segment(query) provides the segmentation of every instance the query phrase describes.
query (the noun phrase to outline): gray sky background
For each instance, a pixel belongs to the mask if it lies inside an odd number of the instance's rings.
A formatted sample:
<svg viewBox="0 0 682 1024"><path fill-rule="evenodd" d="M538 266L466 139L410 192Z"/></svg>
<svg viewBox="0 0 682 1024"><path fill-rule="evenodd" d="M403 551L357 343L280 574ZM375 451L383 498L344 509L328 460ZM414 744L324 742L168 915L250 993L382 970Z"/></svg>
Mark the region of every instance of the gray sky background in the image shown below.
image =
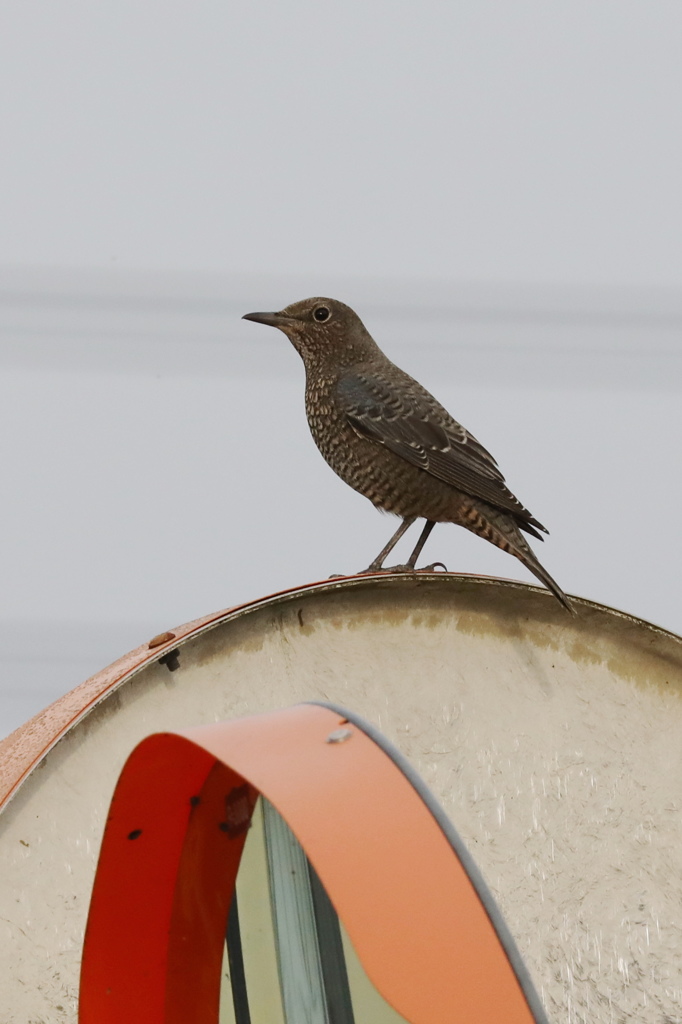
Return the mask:
<svg viewBox="0 0 682 1024"><path fill-rule="evenodd" d="M0 259L6 263L261 272L265 270L473 280L680 285L682 224L680 124L682 7L678 0L538 2L343 0L178 3L143 0L72 0L56 3L5 2L0 10L0 91L3 125Z"/></svg>
<svg viewBox="0 0 682 1024"><path fill-rule="evenodd" d="M0 543L4 585L0 594L0 733L154 632L223 606L369 563L394 525L332 476L313 446L304 420L300 361L281 334L238 320L250 308L276 308L309 294L330 294L354 304L387 352L428 386L495 453L514 491L552 531L539 556L564 587L682 631L678 597L682 331L682 64L680 3L554 3L162 3L8 3L0 6L0 407L4 526ZM457 569L528 578L518 563L454 527L438 527L425 553Z"/></svg>

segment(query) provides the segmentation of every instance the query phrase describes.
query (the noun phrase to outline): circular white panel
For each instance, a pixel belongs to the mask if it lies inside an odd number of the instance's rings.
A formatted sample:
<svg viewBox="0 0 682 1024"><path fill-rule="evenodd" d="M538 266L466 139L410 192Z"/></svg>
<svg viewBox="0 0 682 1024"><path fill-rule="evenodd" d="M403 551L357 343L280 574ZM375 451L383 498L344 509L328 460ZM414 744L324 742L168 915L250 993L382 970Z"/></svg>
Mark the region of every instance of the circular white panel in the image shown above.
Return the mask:
<svg viewBox="0 0 682 1024"><path fill-rule="evenodd" d="M118 773L132 747L148 733L269 710L311 699L332 701L354 710L378 726L415 765L447 811L479 865L508 922L553 1021L677 1020L682 1014L682 646L680 639L616 612L581 602L573 619L546 593L521 585L446 576L338 581L283 595L231 613L179 642L176 670L155 661L124 677L90 713L75 724L26 780L0 817L0 985L7 1023L74 1021L82 936L104 818Z"/></svg>

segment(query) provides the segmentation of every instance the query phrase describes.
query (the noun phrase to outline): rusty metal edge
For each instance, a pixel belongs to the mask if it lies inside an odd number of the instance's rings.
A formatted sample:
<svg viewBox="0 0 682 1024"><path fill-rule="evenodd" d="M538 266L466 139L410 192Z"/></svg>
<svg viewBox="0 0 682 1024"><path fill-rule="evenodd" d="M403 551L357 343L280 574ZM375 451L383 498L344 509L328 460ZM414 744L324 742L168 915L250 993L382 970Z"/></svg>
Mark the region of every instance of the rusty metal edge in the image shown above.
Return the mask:
<svg viewBox="0 0 682 1024"><path fill-rule="evenodd" d="M321 593L401 580L412 582L439 581L453 577L461 582L473 582L486 586L504 586L546 596L549 601L554 600L545 588L512 579L465 573L435 572L415 574L366 574L334 578L303 584L221 610L171 629L172 638L150 649L149 642L136 648L59 698L0 741L0 813L4 809L26 779L61 738L114 691L149 664L157 661L170 651L224 622L250 612L313 592ZM682 644L682 638L667 630L615 608L572 596L572 601L582 607L609 614Z"/></svg>

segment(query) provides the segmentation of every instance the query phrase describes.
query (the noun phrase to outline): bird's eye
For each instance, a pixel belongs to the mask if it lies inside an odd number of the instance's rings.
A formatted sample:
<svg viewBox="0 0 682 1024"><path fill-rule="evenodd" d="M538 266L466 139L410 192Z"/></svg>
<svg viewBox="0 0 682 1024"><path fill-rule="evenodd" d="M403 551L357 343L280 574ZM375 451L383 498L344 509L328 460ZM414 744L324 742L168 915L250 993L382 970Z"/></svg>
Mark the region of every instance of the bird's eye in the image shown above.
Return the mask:
<svg viewBox="0 0 682 1024"><path fill-rule="evenodd" d="M331 315L331 312L328 307L324 306L320 306L314 309L313 315L314 319L319 322L324 322L330 319Z"/></svg>

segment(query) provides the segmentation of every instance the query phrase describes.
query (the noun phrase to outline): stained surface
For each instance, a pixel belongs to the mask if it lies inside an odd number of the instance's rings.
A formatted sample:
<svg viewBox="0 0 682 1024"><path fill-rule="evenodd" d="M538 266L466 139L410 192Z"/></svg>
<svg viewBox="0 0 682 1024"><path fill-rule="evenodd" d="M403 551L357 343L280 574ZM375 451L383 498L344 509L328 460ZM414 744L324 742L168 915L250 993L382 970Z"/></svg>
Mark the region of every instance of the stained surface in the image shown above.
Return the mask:
<svg viewBox="0 0 682 1024"><path fill-rule="evenodd" d="M241 613L180 644L177 670L154 663L122 683L53 749L0 817L0 977L14 980L2 1000L11 1007L6 1023L73 1021L80 945L103 820L117 773L134 743L149 732L257 712L312 698L333 700L359 712L385 732L418 768L449 814L479 864L506 917L553 1021L571 1024L584 1021L677 1020L682 1013L682 883L682 744L682 641L624 616L584 604L576 622L534 588L463 579L409 580L355 580L298 593Z"/></svg>

